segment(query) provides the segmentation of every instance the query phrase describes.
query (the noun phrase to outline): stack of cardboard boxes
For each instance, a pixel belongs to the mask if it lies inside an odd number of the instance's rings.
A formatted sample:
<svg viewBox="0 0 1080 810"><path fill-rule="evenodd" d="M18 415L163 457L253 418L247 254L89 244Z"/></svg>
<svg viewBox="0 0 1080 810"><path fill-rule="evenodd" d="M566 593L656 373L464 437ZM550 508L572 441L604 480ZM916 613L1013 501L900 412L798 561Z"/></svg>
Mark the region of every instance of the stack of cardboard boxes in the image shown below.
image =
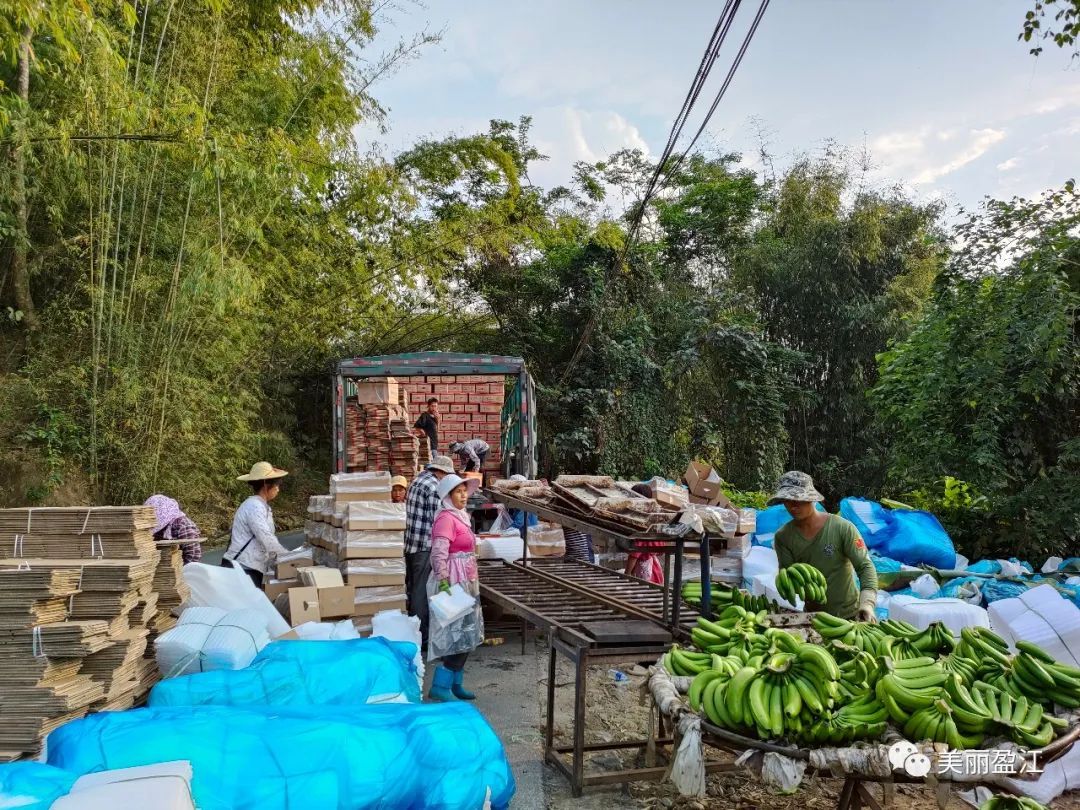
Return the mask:
<svg viewBox="0 0 1080 810"><path fill-rule="evenodd" d="M291 622L294 626L309 621L351 618L361 633L369 631L372 617L381 610L405 610L404 505L391 503L389 472L336 474L330 478L331 494L311 497L305 531L310 549L279 560L277 578L264 586L271 599L288 592Z"/></svg>
<svg viewBox="0 0 1080 810"><path fill-rule="evenodd" d="M716 510L717 523L722 523L724 532L711 543L712 554L710 563L712 578L717 581L736 586L742 585L743 559L748 555L751 544L751 536L756 527L756 512L752 509L740 509L734 506L722 491L723 481L717 472L709 465L699 461L691 461L683 477L689 492L689 500L691 504Z"/></svg>
<svg viewBox="0 0 1080 810"><path fill-rule="evenodd" d="M420 441L412 431L414 418L410 416L406 391L400 388L396 379L389 377L356 383L356 396L350 399L346 408L346 464L349 471L388 470L394 475L402 475L411 480L417 471L420 455Z"/></svg>

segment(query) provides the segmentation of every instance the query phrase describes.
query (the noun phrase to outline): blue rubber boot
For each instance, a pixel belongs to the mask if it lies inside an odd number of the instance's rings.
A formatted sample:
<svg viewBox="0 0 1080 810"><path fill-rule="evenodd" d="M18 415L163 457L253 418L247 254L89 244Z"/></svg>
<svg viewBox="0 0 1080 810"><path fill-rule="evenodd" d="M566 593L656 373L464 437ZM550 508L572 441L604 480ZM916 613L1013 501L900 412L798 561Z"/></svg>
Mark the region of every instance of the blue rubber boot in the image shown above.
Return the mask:
<svg viewBox="0 0 1080 810"><path fill-rule="evenodd" d="M454 701L455 697L452 689L454 681L454 673L450 670L438 665L434 673L432 684L428 694L428 701L443 702Z"/></svg>
<svg viewBox="0 0 1080 810"><path fill-rule="evenodd" d="M471 701L476 699L476 695L472 692L467 690L463 687L463 670L453 671L453 681L452 692L458 699L462 700Z"/></svg>

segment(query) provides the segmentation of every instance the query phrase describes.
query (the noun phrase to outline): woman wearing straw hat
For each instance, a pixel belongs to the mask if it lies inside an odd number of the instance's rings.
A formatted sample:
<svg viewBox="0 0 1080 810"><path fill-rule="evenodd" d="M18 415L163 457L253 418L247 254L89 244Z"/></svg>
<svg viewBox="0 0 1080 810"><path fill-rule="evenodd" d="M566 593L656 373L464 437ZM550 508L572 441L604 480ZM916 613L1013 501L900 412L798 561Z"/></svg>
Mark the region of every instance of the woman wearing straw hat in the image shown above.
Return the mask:
<svg viewBox="0 0 1080 810"><path fill-rule="evenodd" d="M277 539L272 511L269 504L280 492L280 479L289 474L285 471L274 467L267 462L261 461L253 465L249 473L236 478L250 484L253 494L246 499L236 511L232 527L230 544L223 557L221 564L226 567L238 567L251 578L257 587L261 588L264 576L272 571L273 557L288 552Z"/></svg>
<svg viewBox="0 0 1080 810"><path fill-rule="evenodd" d="M471 493L479 483L473 479L468 481L452 473L440 481L437 490L441 506L435 517L431 533L430 573L427 587L429 599L438 591L449 592L452 585L458 585L475 598L475 605L465 616L440 627L433 610L430 614L428 660L441 659L441 665L436 668L428 698L435 701L474 700L476 695L463 687L463 669L469 653L483 642L483 620L481 611L475 536L465 506Z"/></svg>

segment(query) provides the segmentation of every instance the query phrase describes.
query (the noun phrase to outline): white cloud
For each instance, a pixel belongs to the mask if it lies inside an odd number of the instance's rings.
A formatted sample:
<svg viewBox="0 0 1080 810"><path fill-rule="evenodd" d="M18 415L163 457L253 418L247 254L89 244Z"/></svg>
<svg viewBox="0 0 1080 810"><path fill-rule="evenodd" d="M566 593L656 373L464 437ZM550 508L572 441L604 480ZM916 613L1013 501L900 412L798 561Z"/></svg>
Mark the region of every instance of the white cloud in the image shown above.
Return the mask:
<svg viewBox="0 0 1080 810"><path fill-rule="evenodd" d="M938 180L976 161L1007 136L1003 129L988 128L963 130L957 129L935 130L927 126L917 130L889 133L878 137L870 142L870 152L878 168L877 173L884 177L909 181L919 185L933 184Z"/></svg>
<svg viewBox="0 0 1080 810"><path fill-rule="evenodd" d="M998 164L996 168L1000 171L1004 172L1013 170L1020 165L1020 158L1016 157L1012 157Z"/></svg>
<svg viewBox="0 0 1080 810"><path fill-rule="evenodd" d="M647 154L650 148L636 126L632 125L621 115L611 110L588 110L567 106L542 108L535 114L531 135L538 149L550 158L547 162L539 164L533 172L533 180L542 185L552 185L565 182L569 167L576 161L595 162L604 159L614 152L624 148L639 149Z"/></svg>
<svg viewBox="0 0 1080 810"><path fill-rule="evenodd" d="M961 152L943 164L926 168L912 179L916 184L931 183L944 176L950 174L983 156L991 147L1005 139L1006 133L1002 130L988 128L970 131L970 140Z"/></svg>

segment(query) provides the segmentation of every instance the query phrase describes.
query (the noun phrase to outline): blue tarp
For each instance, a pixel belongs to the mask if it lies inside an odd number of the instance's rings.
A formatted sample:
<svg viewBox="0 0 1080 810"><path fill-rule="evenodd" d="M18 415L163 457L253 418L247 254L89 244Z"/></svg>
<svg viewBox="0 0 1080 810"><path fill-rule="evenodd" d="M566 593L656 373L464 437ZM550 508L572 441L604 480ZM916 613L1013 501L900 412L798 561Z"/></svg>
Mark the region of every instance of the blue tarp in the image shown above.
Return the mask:
<svg viewBox="0 0 1080 810"><path fill-rule="evenodd" d="M927 565L942 569L952 569L956 562L955 548L949 536L936 517L927 512L901 509L893 510L886 509L876 502L860 498L844 498L840 504L840 514L855 524L869 547L882 555L912 566Z"/></svg>
<svg viewBox="0 0 1080 810"><path fill-rule="evenodd" d="M0 765L0 808L19 808L19 810L48 810L55 800L69 793L77 775L50 765L31 761L20 761Z"/></svg>
<svg viewBox="0 0 1080 810"><path fill-rule="evenodd" d="M414 659L417 649L415 644L378 638L362 638L346 640L326 641L287 640L272 642L261 651L249 667L241 670L198 673L164 680L154 686L147 702L151 707L212 705L239 706L359 705L369 702L384 702L395 698L418 704L420 695Z"/></svg>
<svg viewBox="0 0 1080 810"><path fill-rule="evenodd" d="M190 760L193 770L192 792L199 810L296 810L300 808L327 810L473 810L482 806L489 788L492 808L508 808L516 786L500 740L476 709L464 703L278 707L261 709L214 706L161 708L99 713L68 723L48 736L48 764L79 774L174 760Z"/></svg>
<svg viewBox="0 0 1080 810"><path fill-rule="evenodd" d="M773 536L781 527L792 520L785 506L781 503L756 512L756 522L755 531L752 537L752 544L772 547ZM818 511L825 511L821 503L814 504Z"/></svg>

